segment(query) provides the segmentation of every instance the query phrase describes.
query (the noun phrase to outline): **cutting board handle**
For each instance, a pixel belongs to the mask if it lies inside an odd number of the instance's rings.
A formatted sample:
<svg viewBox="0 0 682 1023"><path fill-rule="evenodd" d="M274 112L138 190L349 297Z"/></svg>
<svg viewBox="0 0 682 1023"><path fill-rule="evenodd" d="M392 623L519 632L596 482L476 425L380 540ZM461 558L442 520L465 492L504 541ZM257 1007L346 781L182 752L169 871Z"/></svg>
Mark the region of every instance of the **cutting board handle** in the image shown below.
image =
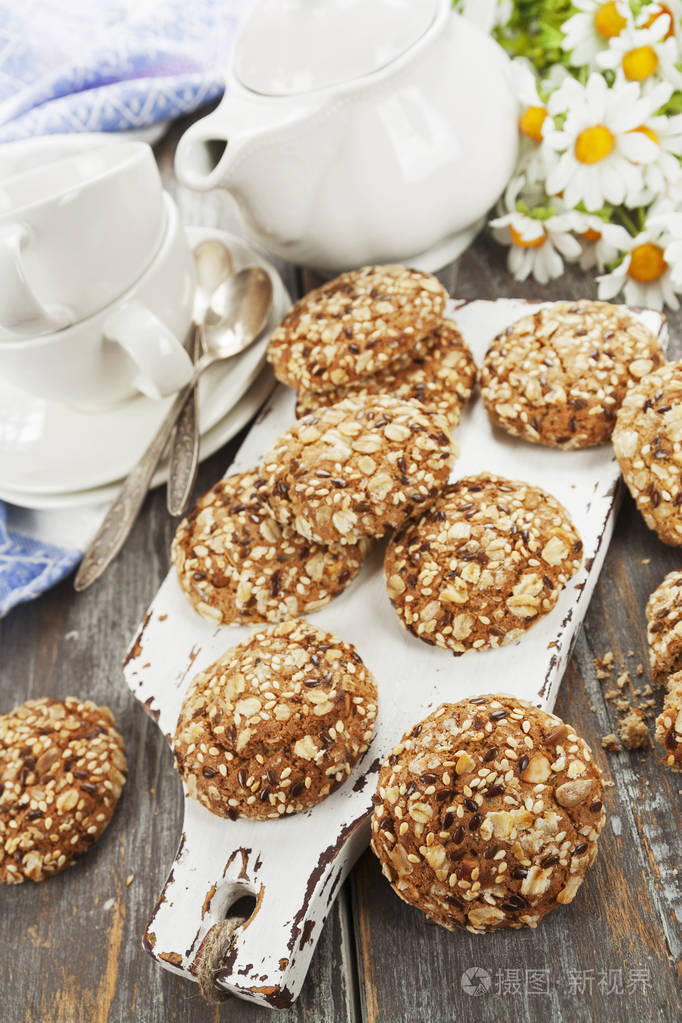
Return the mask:
<svg viewBox="0 0 682 1023"><path fill-rule="evenodd" d="M321 852L314 815L299 818L298 829L309 830L309 841L290 846L288 822L227 822L210 814L197 802L186 796L183 834L174 863L143 935L143 945L150 955L166 968L196 981L209 935L214 926L224 921L232 906L246 895L256 900L250 916L234 930L214 977L216 986L243 999L282 1009L293 1003L300 990L327 911L359 853L367 846L369 835L368 812L349 824L338 841ZM272 843L273 830L280 828L282 844ZM227 851L225 845L227 836L233 839Z"/></svg>

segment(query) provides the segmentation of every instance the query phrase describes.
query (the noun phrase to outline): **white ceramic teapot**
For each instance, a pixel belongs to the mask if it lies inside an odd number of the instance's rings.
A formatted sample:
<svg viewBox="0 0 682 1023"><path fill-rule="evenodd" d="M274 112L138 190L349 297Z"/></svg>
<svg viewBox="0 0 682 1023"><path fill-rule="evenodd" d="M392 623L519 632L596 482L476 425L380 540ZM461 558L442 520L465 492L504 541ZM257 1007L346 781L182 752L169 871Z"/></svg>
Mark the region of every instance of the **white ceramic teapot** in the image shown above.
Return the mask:
<svg viewBox="0 0 682 1023"><path fill-rule="evenodd" d="M209 116L191 126L178 145L175 168L182 183L205 191L219 185L231 191L256 242L286 260L332 273L370 263L400 261L428 270L438 269L454 259L470 242L513 170L517 149L517 112L506 55L487 35L451 10L451 0L257 0L235 43L223 101Z"/></svg>

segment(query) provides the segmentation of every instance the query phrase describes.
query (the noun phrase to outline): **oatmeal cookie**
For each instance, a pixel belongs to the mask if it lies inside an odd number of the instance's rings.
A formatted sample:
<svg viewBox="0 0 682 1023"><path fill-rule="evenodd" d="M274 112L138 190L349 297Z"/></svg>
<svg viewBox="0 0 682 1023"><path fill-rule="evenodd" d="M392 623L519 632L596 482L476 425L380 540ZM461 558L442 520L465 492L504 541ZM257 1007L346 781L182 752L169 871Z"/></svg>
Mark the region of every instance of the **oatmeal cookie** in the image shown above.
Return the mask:
<svg viewBox="0 0 682 1023"><path fill-rule="evenodd" d="M667 690L664 700L663 709L656 721L656 728L655 733L657 741L661 744L664 750L663 763L676 770L682 770L682 671L672 674L667 681Z"/></svg>
<svg viewBox="0 0 682 1023"><path fill-rule="evenodd" d="M292 620L259 631L229 651L194 680L182 706L174 741L176 762L190 794L212 812L223 817L275 818L309 809L344 782L370 744L377 710L377 685L354 647L302 620Z"/></svg>
<svg viewBox="0 0 682 1023"><path fill-rule="evenodd" d="M110 821L125 781L126 761L123 742L115 727L110 709L73 698L59 699L44 698L29 701L0 717L0 883L17 884L25 880L42 881L74 864L100 836Z"/></svg>
<svg viewBox="0 0 682 1023"><path fill-rule="evenodd" d="M429 347L420 355L406 354L372 376L366 377L351 384L326 390L299 391L295 414L300 417L349 397L363 397L379 394L389 394L404 400L418 401L426 407L441 413L452 430L459 424L462 410L469 400L476 380L477 371L473 356L454 323L446 319L422 342Z"/></svg>
<svg viewBox="0 0 682 1023"><path fill-rule="evenodd" d="M646 606L647 632L651 673L653 678L660 682L672 673L682 670L682 571L673 571L667 575L650 596Z"/></svg>
<svg viewBox="0 0 682 1023"><path fill-rule="evenodd" d="M268 347L268 357L278 378L295 389L320 390L346 384L374 373L413 348L417 341L436 327L443 314L448 296L446 291L434 276L402 266L389 265L367 267L346 273L310 292L296 303L272 335Z"/></svg>
<svg viewBox="0 0 682 1023"><path fill-rule="evenodd" d="M279 525L270 511L267 481L256 468L221 480L205 495L178 528L172 547L172 557L181 587L196 611L204 617L221 624L245 624L280 621L318 610L344 590L357 574L369 549L369 541L328 547L307 540L287 525Z"/></svg>
<svg viewBox="0 0 682 1023"><path fill-rule="evenodd" d="M607 441L611 436L617 411L629 385L643 377L665 361L657 338L625 308L607 303L582 300L557 303L544 307L514 323L492 341L481 368L480 379L481 393L489 418L506 432L532 442L565 449L590 447Z"/></svg>
<svg viewBox="0 0 682 1023"><path fill-rule="evenodd" d="M404 627L425 642L452 650L455 654L494 647L516 640L536 621L553 609L560 593L581 562L582 543L564 508L556 499L538 487L488 474L464 478L446 487L431 508L392 537L384 557L388 594Z"/></svg>
<svg viewBox="0 0 682 1023"><path fill-rule="evenodd" d="M613 435L613 445L623 477L646 523L664 543L674 546L682 546L682 361L664 365L629 389L619 412Z"/></svg>
<svg viewBox="0 0 682 1023"><path fill-rule="evenodd" d="M442 417L418 404L382 394L365 398L351 398L307 416L282 435L262 463L272 489L271 506L278 521L291 524L304 537L324 544L357 543L362 536L380 537L432 504L447 479L457 451Z"/></svg>
<svg viewBox="0 0 682 1023"><path fill-rule="evenodd" d="M396 894L444 927L479 932L504 928L535 927L548 911L573 899L597 853L598 838L605 821L602 778L587 744L557 717L509 695L488 695L442 706L403 737L381 768L372 820L372 848Z"/></svg>

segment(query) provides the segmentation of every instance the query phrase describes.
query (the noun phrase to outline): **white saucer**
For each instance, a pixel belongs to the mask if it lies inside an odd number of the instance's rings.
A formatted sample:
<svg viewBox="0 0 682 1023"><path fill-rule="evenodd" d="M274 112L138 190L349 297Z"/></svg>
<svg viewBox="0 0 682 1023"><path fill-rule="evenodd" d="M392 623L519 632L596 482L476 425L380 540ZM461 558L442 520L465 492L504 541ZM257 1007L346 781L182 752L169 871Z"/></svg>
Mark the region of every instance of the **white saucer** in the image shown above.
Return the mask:
<svg viewBox="0 0 682 1023"><path fill-rule="evenodd" d="M83 412L35 398L0 381L0 497L23 505L30 494L33 498L63 495L71 504L75 494L101 488L126 476L151 440L173 398L156 401L141 395L112 409L94 413ZM203 437L216 427L222 440L202 445L202 458L226 441L227 414L237 403L263 367L268 336L290 305L289 296L275 268L240 238L216 229L191 227L186 229L192 247L207 238L220 238L231 248L236 271L247 265L260 265L268 271L274 284L273 307L263 337L242 354L208 371L199 383L200 424ZM46 507L44 503L31 502L31 507Z"/></svg>
<svg viewBox="0 0 682 1023"><path fill-rule="evenodd" d="M219 422L200 437L200 460L207 458L234 437L253 416L271 393L276 382L270 367L263 367L242 397ZM83 506L92 506L111 502L117 494L122 479L104 486L55 494L28 493L7 487L0 483L0 499L16 506L34 509L56 509ZM166 482L168 466L164 459L155 473L151 486L156 487Z"/></svg>

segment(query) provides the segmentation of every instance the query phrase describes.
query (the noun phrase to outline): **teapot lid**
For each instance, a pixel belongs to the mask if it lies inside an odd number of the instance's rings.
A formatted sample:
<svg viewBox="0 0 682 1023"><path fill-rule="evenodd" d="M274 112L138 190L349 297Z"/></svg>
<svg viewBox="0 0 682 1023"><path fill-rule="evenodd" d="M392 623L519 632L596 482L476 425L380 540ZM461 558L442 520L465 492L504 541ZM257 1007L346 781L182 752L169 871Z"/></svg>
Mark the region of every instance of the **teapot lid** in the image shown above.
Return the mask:
<svg viewBox="0 0 682 1023"><path fill-rule="evenodd" d="M386 66L415 44L433 22L442 0L294 0L260 0L255 6L240 35L234 65L237 77L244 87L259 94L274 96L294 95L336 86L367 75Z"/></svg>

